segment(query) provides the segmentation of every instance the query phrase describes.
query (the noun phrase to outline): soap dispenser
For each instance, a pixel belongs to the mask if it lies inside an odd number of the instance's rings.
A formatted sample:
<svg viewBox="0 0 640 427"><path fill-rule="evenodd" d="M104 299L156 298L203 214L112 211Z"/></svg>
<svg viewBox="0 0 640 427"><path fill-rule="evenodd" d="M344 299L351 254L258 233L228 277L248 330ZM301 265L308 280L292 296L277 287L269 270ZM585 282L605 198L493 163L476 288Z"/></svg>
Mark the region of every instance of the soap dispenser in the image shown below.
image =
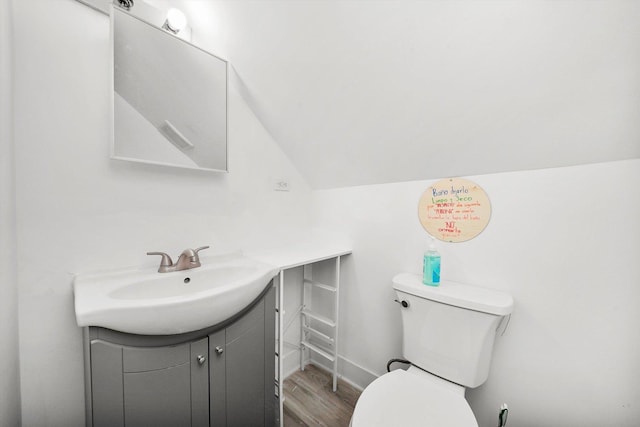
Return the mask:
<svg viewBox="0 0 640 427"><path fill-rule="evenodd" d="M436 248L435 243L435 238L431 236L431 239L428 250L424 253L423 264L423 284L431 286L439 286L440 282L440 275L441 257Z"/></svg>

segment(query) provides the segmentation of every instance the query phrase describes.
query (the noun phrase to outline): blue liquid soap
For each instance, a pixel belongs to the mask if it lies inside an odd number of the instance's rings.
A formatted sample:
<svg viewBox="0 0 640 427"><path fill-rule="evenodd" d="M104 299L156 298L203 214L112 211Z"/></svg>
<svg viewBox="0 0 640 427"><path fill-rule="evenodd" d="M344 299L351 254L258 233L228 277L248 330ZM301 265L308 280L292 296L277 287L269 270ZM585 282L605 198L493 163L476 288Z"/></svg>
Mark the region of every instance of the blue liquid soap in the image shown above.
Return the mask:
<svg viewBox="0 0 640 427"><path fill-rule="evenodd" d="M424 254L423 263L423 284L431 286L439 286L440 282L440 277L441 257L435 247L435 240L433 237L428 249Z"/></svg>

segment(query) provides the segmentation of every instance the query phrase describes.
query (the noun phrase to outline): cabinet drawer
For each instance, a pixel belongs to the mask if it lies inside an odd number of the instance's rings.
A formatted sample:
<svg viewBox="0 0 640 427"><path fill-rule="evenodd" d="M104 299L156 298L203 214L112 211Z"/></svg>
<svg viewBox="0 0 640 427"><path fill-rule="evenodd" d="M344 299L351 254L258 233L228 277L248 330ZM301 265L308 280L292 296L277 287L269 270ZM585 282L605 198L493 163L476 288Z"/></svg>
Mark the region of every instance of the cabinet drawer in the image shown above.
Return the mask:
<svg viewBox="0 0 640 427"><path fill-rule="evenodd" d="M175 346L157 347L150 348L130 347L123 347L123 371L126 373L143 372L164 369L185 364L189 362L190 354L190 349L189 342Z"/></svg>

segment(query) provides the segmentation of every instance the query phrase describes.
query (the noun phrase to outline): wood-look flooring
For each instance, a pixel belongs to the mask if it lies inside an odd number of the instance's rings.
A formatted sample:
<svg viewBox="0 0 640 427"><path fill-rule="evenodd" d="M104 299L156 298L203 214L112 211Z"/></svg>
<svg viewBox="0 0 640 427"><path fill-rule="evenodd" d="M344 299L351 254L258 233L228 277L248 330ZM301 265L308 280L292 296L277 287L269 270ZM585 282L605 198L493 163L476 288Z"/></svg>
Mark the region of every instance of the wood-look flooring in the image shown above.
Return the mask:
<svg viewBox="0 0 640 427"><path fill-rule="evenodd" d="M338 390L334 393L332 389L332 378L330 374L312 365L307 365L304 371L298 371L287 378L283 384L285 397L284 406L284 427L291 427L305 426L310 427L348 427L357 400L361 392L352 386L340 380L338 382Z"/></svg>

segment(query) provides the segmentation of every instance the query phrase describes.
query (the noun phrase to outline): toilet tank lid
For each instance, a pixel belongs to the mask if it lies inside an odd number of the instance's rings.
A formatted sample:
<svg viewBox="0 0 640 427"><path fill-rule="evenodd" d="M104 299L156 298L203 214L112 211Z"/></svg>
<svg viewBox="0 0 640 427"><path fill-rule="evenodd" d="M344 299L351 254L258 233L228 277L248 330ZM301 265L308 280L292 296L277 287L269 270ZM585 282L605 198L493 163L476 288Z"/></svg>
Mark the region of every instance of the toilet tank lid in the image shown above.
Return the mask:
<svg viewBox="0 0 640 427"><path fill-rule="evenodd" d="M513 299L509 294L476 286L448 281L441 281L440 286L435 286L423 285L420 275L409 273L400 273L393 278L393 286L396 290L434 301L454 306L501 316L507 315L512 312L513 304Z"/></svg>

